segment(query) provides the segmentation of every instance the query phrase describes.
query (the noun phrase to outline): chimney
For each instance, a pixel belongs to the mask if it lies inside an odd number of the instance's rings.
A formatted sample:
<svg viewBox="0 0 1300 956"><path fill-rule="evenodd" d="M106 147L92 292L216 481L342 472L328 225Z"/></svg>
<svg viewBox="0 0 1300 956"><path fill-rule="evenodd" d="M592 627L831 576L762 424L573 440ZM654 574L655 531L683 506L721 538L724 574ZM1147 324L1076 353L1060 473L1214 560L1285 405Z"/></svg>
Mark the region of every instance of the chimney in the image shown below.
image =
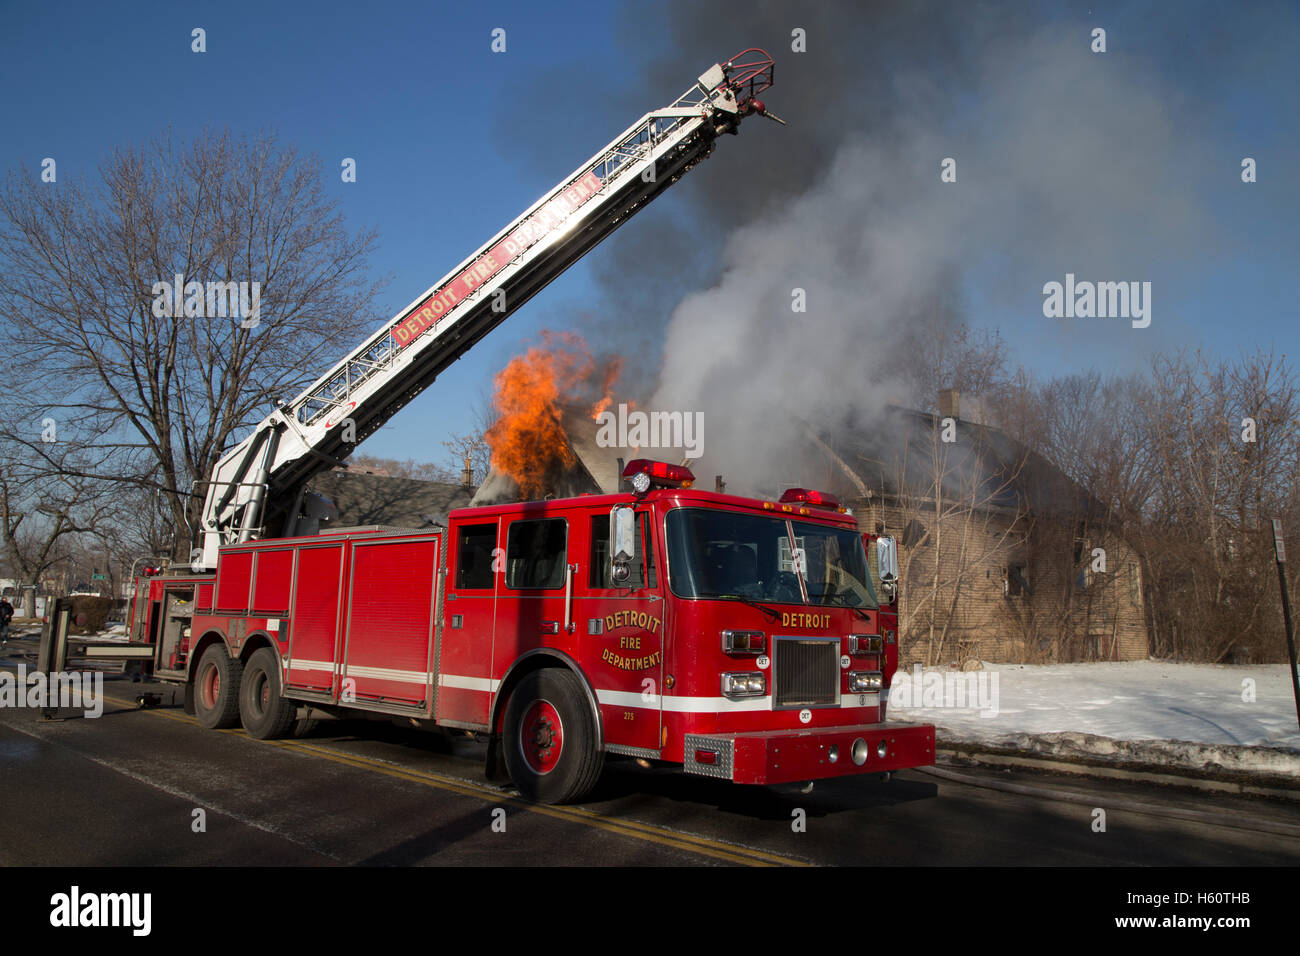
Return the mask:
<svg viewBox="0 0 1300 956"><path fill-rule="evenodd" d="M462 485L467 488L473 488L473 474L471 464L471 456L467 453L464 458L464 467L462 473Z"/></svg>
<svg viewBox="0 0 1300 956"><path fill-rule="evenodd" d="M947 418L960 419L960 391L956 389L942 389L938 395L938 407L940 417Z"/></svg>

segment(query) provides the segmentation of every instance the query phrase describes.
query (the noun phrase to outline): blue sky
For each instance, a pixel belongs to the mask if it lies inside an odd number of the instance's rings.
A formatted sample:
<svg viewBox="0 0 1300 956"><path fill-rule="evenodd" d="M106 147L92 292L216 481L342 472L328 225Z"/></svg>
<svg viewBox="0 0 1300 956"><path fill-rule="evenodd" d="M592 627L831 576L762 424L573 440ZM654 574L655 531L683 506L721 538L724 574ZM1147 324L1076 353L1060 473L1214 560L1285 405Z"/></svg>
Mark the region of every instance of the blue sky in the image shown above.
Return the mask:
<svg viewBox="0 0 1300 956"><path fill-rule="evenodd" d="M647 86L649 64L671 57L682 23L642 13L637 30L626 29L626 9L615 3L492 3L234 3L0 3L0 122L6 171L57 157L61 179L95 176L98 162L118 146L138 143L170 127L181 138L228 126L237 132L275 130L283 143L320 155L327 181L352 229L377 228L381 244L371 269L392 279L375 310L376 325L405 305L642 112L667 103L710 63L692 63L671 86ZM1179 170L1214 223L1213 246L1156 261L1140 277L1156 282L1158 311L1179 318L1178 332L1092 348L1043 324L1037 289L1022 290L1013 303L990 291L979 268L964 277L973 322L999 328L1012 344L1012 358L1046 375L1094 366L1125 368L1146 348L1202 347L1221 354L1268 345L1294 356L1297 344L1297 118L1300 114L1296 8L1169 3L1116 5L1106 11L1114 57L1134 57L1146 45L1144 69L1180 98L1170 115L1204 124L1196 133L1224 175L1211 183L1202 171ZM543 327L561 327L600 301L592 270L624 236L621 232L519 312L363 446L361 452L385 457L443 459L442 438L470 427L469 405L485 394L491 375ZM1274 41L1245 74L1215 69L1216 57L1250 41L1265 27ZM1090 8L1050 4L1041 9L1042 22L1088 22ZM1260 183L1245 187L1233 171L1245 154L1258 158ZM647 215L671 217L686 191L673 189ZM343 156L357 159L358 182L344 185L336 174ZM191 53L190 30L206 29L207 53ZM492 28L507 29L507 53L491 52ZM781 50L776 85L766 99L781 115ZM718 40L717 58L735 52L730 36ZM779 148L780 139L764 130L764 149ZM740 162L720 149L711 163ZM702 244L717 247L722 236L699 235Z"/></svg>

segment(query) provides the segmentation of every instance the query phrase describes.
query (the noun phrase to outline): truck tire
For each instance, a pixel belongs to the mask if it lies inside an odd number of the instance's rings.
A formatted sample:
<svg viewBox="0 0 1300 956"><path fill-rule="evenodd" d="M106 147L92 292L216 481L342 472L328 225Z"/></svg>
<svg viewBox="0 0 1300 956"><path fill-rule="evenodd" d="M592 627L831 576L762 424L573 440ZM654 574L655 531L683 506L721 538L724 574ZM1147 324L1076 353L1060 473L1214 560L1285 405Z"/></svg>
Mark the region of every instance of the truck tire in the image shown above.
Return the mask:
<svg viewBox="0 0 1300 956"><path fill-rule="evenodd" d="M239 692L239 717L243 727L250 736L259 739L277 739L287 736L296 723L297 705L282 696L281 670L277 656L271 648L263 647L252 655L244 668Z"/></svg>
<svg viewBox="0 0 1300 956"><path fill-rule="evenodd" d="M504 755L510 777L524 797L544 804L555 804L575 801L586 795L595 785L603 768L603 753L597 749L597 727L578 678L569 669L548 668L525 675L509 699L505 719Z"/></svg>
<svg viewBox="0 0 1300 956"><path fill-rule="evenodd" d="M231 658L223 644L217 643L209 647L202 656L196 672L194 696L195 715L202 726L208 729L222 729L236 726L239 720L239 695L243 666L239 660Z"/></svg>

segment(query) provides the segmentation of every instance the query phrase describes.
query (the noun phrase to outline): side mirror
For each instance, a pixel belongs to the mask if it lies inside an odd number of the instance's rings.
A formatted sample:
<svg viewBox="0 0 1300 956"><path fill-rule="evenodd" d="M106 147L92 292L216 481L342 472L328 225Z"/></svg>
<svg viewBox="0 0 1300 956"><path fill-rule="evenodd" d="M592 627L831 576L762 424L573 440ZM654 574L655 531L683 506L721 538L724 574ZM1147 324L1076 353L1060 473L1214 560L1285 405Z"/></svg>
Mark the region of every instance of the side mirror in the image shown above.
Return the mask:
<svg viewBox="0 0 1300 956"><path fill-rule="evenodd" d="M896 593L898 577L898 558L896 542L892 537L881 536L877 540L877 561L880 579L885 596L892 602Z"/></svg>
<svg viewBox="0 0 1300 956"><path fill-rule="evenodd" d="M898 573L897 546L893 537L879 537L877 541L877 556L880 575L882 582L897 581Z"/></svg>
<svg viewBox="0 0 1300 956"><path fill-rule="evenodd" d="M631 577L631 563L637 559L636 520L634 507L626 505L616 505L610 511L610 546L611 578L615 583L621 585Z"/></svg>

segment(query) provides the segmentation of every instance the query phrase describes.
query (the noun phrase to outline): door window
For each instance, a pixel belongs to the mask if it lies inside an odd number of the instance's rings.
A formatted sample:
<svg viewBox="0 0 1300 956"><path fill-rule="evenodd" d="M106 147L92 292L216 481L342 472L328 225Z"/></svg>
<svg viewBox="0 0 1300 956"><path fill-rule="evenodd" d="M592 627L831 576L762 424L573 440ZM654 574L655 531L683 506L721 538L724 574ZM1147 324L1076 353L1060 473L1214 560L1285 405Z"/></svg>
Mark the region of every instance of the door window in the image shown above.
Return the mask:
<svg viewBox="0 0 1300 956"><path fill-rule="evenodd" d="M510 525L507 542L506 565L506 587L512 589L557 589L564 586L567 555L567 522L563 519L518 520Z"/></svg>

